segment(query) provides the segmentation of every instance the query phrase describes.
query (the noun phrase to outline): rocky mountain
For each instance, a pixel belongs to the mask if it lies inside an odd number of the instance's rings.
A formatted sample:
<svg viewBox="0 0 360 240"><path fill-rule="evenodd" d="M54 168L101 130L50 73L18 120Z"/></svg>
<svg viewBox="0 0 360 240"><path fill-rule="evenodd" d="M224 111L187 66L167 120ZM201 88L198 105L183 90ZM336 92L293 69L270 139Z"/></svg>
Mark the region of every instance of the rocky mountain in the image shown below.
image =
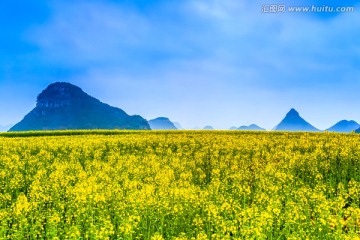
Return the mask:
<svg viewBox="0 0 360 240"><path fill-rule="evenodd" d="M248 126L242 126L237 129L238 130L255 130L259 131L264 130L266 129L260 127L255 124L252 124Z"/></svg>
<svg viewBox="0 0 360 240"><path fill-rule="evenodd" d="M151 129L156 130L175 130L179 129L174 125L175 124L168 119L169 118L163 117L159 117L148 121L150 125Z"/></svg>
<svg viewBox="0 0 360 240"><path fill-rule="evenodd" d="M130 116L122 110L104 103L95 98L88 95L80 88L69 83L61 82L50 84L50 85L38 95L36 107L29 113L18 123L11 128L10 131L43 130L79 129L150 129L148 122L139 115Z"/></svg>
<svg viewBox="0 0 360 240"><path fill-rule="evenodd" d="M202 129L205 130L213 130L215 129L211 126L206 126Z"/></svg>
<svg viewBox="0 0 360 240"><path fill-rule="evenodd" d="M344 120L340 121L333 126L327 129L327 131L334 132L350 132L355 130L359 128L360 126L358 123L352 120L348 121L349 120Z"/></svg>
<svg viewBox="0 0 360 240"><path fill-rule="evenodd" d="M320 130L316 128L302 118L296 110L292 108L286 115L285 118L272 130L285 131L320 131Z"/></svg>

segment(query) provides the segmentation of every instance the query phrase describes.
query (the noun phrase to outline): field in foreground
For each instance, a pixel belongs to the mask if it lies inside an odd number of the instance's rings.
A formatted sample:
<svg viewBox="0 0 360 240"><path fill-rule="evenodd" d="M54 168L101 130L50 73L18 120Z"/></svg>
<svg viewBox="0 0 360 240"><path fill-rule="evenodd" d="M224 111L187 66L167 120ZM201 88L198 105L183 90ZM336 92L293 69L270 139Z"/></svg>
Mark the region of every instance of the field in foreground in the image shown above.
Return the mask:
<svg viewBox="0 0 360 240"><path fill-rule="evenodd" d="M250 132L202 131L171 131L167 132L145 131L136 132L82 132L70 136L72 132L42 133L37 136L9 134L0 136L0 239L196 239L354 239L360 237L360 136L355 134Z"/></svg>

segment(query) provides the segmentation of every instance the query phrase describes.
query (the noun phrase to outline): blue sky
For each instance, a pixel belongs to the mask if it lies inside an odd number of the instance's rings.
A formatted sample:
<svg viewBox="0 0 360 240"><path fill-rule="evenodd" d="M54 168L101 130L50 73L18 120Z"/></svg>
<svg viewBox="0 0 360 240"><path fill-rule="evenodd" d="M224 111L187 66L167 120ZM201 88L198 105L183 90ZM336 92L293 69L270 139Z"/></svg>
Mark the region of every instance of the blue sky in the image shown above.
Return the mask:
<svg viewBox="0 0 360 240"><path fill-rule="evenodd" d="M71 82L102 101L121 108L130 114L139 114L148 119L164 115L188 128L211 125L217 128L226 128L254 123L269 129L275 126L293 106L304 118L320 129L324 129L343 119L352 119L360 121L360 98L357 93L360 88L360 8L359 1L309 0L265 0L249 1L227 0L157 0L153 1L137 0L118 1L112 0L1 0L0 8L0 125L19 122L35 105L36 97L48 84L58 81ZM338 14L298 13L261 13L261 5L275 2L291 6L332 5L355 6L355 12Z"/></svg>

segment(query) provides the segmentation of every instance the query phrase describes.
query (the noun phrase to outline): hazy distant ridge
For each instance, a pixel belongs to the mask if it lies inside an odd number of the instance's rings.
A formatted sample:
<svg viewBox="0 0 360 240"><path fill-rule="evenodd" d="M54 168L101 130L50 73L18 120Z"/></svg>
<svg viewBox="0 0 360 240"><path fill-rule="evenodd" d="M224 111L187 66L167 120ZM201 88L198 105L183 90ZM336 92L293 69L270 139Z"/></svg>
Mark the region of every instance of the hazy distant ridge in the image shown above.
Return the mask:
<svg viewBox="0 0 360 240"><path fill-rule="evenodd" d="M148 121L150 125L151 129L156 130L177 130L177 128L174 124L174 123L169 120L168 118L164 117L159 117Z"/></svg>
<svg viewBox="0 0 360 240"><path fill-rule="evenodd" d="M355 130L359 128L360 126L358 123L352 120L344 120L340 121L331 127L327 129L327 131L336 132L350 132Z"/></svg>
<svg viewBox="0 0 360 240"><path fill-rule="evenodd" d="M238 128L236 129L239 130L254 130L261 131L266 129L262 128L255 124L252 124L248 126L241 126Z"/></svg>

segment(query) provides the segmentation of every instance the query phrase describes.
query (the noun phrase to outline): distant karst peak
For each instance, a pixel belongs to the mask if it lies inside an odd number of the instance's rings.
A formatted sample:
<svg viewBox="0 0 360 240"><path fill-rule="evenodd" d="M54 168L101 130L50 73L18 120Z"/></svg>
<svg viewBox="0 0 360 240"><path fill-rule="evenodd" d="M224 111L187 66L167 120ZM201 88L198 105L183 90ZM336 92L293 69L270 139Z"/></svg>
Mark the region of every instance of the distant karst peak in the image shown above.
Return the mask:
<svg viewBox="0 0 360 240"><path fill-rule="evenodd" d="M10 131L46 130L73 129L150 129L148 122L140 116L129 116L126 112L119 108L113 107L100 101L84 92L82 89L72 84L64 82L56 82L51 84L38 95L36 107L24 117L24 119L12 127Z"/></svg>
<svg viewBox="0 0 360 240"><path fill-rule="evenodd" d="M293 108L291 108L284 118L274 129L275 130L288 131L319 131L319 130L303 119L297 111Z"/></svg>
<svg viewBox="0 0 360 240"><path fill-rule="evenodd" d="M164 117L159 117L148 121L150 125L151 129L156 130L175 130L179 129L174 125L175 124L168 119L170 118Z"/></svg>

